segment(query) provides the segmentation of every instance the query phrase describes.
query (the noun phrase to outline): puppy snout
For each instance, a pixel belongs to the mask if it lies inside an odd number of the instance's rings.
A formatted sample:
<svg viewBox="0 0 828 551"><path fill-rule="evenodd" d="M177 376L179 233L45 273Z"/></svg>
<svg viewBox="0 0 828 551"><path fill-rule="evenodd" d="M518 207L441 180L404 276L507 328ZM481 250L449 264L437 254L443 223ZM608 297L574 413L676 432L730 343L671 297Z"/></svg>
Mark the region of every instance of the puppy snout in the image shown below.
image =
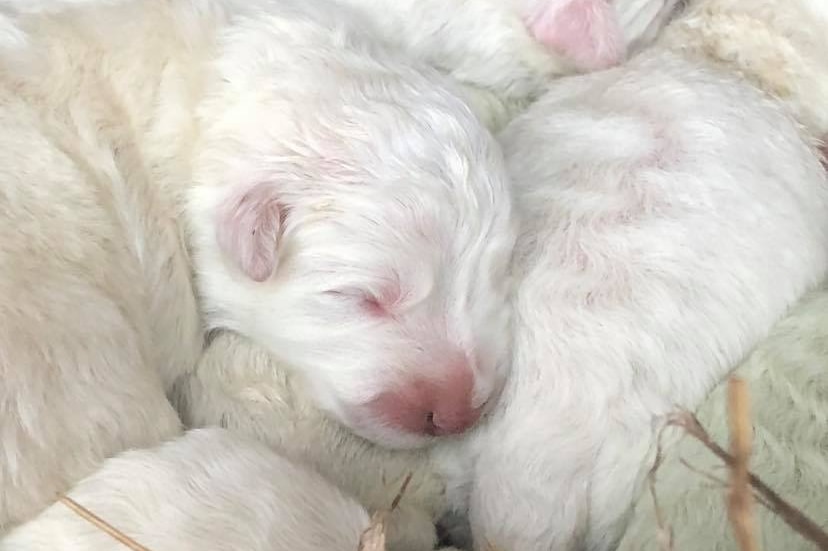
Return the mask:
<svg viewBox="0 0 828 551"><path fill-rule="evenodd" d="M375 414L387 425L398 430L425 436L445 436L459 434L474 426L480 417L484 405L473 406L475 374L467 362L457 362L432 378L418 378L410 380L390 391L382 393L372 404Z"/></svg>

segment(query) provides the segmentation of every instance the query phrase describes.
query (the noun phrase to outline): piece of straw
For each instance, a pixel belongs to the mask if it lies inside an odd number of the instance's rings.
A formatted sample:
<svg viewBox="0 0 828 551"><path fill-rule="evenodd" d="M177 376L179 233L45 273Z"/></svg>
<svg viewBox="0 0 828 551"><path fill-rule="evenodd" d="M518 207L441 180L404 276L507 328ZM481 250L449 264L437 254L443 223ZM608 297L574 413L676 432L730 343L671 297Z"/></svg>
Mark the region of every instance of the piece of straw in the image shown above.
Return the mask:
<svg viewBox="0 0 828 551"><path fill-rule="evenodd" d="M777 515L792 529L806 539L815 544L820 551L828 551L828 534L815 522L797 508L790 504L754 474L748 471L748 481L750 485L757 493L766 507ZM694 415L686 410L670 416L669 424L682 428L689 435L699 442L732 469L736 461L734 457L712 440L708 433Z"/></svg>
<svg viewBox="0 0 828 551"><path fill-rule="evenodd" d="M358 551L386 551L386 541L387 519L389 514L396 510L408 487L414 473L409 472L402 484L400 489L390 505L389 509L375 512L372 516L368 527L362 534L359 542Z"/></svg>
<svg viewBox="0 0 828 551"><path fill-rule="evenodd" d="M737 377L731 377L728 382L728 416L730 432L731 454L733 458L730 470L730 488L728 498L728 515L737 542L741 551L759 551L755 531L755 520L753 514L753 497L749 482L748 464L752 445L752 428L750 420L749 398L745 381Z"/></svg>
<svg viewBox="0 0 828 551"><path fill-rule="evenodd" d="M66 495L60 497L58 501L63 504L79 516L110 536L126 547L133 551L151 551L111 525L95 514Z"/></svg>

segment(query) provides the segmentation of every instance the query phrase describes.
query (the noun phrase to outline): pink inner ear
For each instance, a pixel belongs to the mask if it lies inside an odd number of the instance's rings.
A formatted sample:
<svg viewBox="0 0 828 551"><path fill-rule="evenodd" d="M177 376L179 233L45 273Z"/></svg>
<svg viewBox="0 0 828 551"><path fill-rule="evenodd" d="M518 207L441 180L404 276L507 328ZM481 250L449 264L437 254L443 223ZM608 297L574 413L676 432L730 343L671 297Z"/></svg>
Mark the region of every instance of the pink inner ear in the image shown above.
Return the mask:
<svg viewBox="0 0 828 551"><path fill-rule="evenodd" d="M276 269L278 262L278 243L281 232L282 220L282 212L277 200L276 192L272 184L262 183L249 187L243 187L234 191L220 207L217 222L217 240L222 251L231 258L250 279L259 282L267 280Z"/></svg>
<svg viewBox="0 0 828 551"><path fill-rule="evenodd" d="M622 61L625 55L625 40L614 8L605 0L555 0L536 0L537 5L534 11L526 19L527 25L535 38L545 45L564 56L581 71L600 70L616 65Z"/></svg>

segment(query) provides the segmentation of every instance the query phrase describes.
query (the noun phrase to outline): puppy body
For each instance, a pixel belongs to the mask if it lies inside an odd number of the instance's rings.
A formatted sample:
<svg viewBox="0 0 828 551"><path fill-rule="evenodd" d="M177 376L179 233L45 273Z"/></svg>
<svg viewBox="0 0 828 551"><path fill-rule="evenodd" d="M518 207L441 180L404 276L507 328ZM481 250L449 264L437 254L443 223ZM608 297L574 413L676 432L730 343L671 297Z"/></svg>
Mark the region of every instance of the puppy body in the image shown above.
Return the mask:
<svg viewBox="0 0 828 551"><path fill-rule="evenodd" d="M164 395L164 385L194 362L202 346L200 324L173 204L152 185L151 166L144 165L126 127L111 125L120 107L112 91L90 69L101 57L78 55L76 43L66 39L63 53L46 51L61 39L56 28L54 42L33 46L34 37L11 20L7 20L0 56L2 170L0 174L0 342L0 430L3 444L0 456L0 531L35 514L74 482L95 470L103 459L127 448L153 445L180 432L179 419ZM54 59L51 72L42 70L46 57ZM129 75L146 87L146 81L134 73ZM28 79L44 78L38 85Z"/></svg>
<svg viewBox="0 0 828 551"><path fill-rule="evenodd" d="M476 549L485 549L488 542L501 549L610 549L617 543L643 478L651 465L663 417L678 407L694 409L721 378L763 337L787 309L822 278L828 265L828 184L811 136L782 103L721 66L657 46L618 69L560 81L500 135L517 189L524 224L517 250L516 340L513 370L497 409L480 429L464 440L437 450L437 460L445 466L452 495L466 497Z"/></svg>
<svg viewBox="0 0 828 551"><path fill-rule="evenodd" d="M232 550L263 551L352 551L358 548L361 533L368 527L369 519L364 509L317 473L281 457L260 443L222 429L191 430L178 438L152 449L129 451L108 460L93 474L78 483L67 495L135 541L155 551L217 551ZM116 551L124 548L121 543L61 503L55 503L34 519L20 526L0 541L2 551L31 551L60 549L67 551Z"/></svg>
<svg viewBox="0 0 828 551"><path fill-rule="evenodd" d="M426 452L421 450L388 450L360 438L323 414L310 399L301 379L293 375L270 354L248 339L226 331L216 334L202 356L195 371L181 378L173 391L174 401L185 424L192 427L219 426L256 438L291 460L312 467L354 497L371 512L388 509L409 472L412 478L398 507L388 518L388 547L396 551L428 551L434 549L436 539L434 524L445 508L444 488L441 480L433 470Z"/></svg>
<svg viewBox="0 0 828 551"><path fill-rule="evenodd" d="M438 75L383 52L350 14L322 3L282 2L126 0L3 17L0 38L0 113L4 162L0 174L0 381L0 427L4 444L0 460L0 528L27 519L108 457L126 448L150 446L179 432L179 421L163 395L176 379L192 369L203 345L203 327L231 327L251 336L291 367L305 372L313 399L361 433L390 444L411 445L427 442L432 434L457 432L473 423L502 381L508 342L505 273L514 237L506 179L496 143Z"/></svg>
<svg viewBox="0 0 828 551"><path fill-rule="evenodd" d="M490 128L499 128L540 94L549 79L567 74L602 69L616 64L655 38L657 33L674 11L676 0L617 0L611 3L604 0L401 0L391 3L384 0L341 0L357 9L375 23L376 31L388 42L402 49L409 55L426 62L448 74L461 84L475 110Z"/></svg>

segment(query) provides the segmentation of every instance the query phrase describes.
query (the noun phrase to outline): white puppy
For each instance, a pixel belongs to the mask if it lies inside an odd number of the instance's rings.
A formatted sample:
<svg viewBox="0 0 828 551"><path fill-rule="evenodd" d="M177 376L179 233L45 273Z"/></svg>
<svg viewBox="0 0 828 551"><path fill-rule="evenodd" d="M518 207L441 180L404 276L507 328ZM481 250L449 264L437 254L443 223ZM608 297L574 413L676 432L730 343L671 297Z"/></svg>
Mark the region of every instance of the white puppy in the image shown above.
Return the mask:
<svg viewBox="0 0 828 551"><path fill-rule="evenodd" d="M152 445L178 431L178 422L161 389L192 368L202 347L202 325L231 328L251 336L288 365L305 372L316 401L358 432L388 444L411 445L469 428L500 386L508 349L507 268L514 240L508 185L498 145L437 73L385 52L361 28L359 20L333 4L295 0L250 3L231 0L128 0L110 5L87 4L46 13L4 17L0 45L2 166L0 170L0 412L3 452L0 456L0 526L25 519L105 458L127 447ZM190 280L190 252L205 318L200 318Z"/></svg>
<svg viewBox="0 0 828 551"><path fill-rule="evenodd" d="M711 389L767 332L795 301L822 278L828 266L828 183L811 135L800 127L809 121L802 96L781 102L721 65L719 60L675 52L669 45L652 48L618 69L560 81L501 135L518 196L523 225L516 255L517 296L515 353L512 373L497 408L477 433L437 454L450 476L450 491L460 498L461 512L468 505L475 547L485 549L487 542L504 550L611 549L616 542L651 461L661 419L676 407L695 408ZM798 12L808 1L774 4L780 19ZM813 14L791 26L828 26Z"/></svg>
<svg viewBox="0 0 828 551"><path fill-rule="evenodd" d="M479 116L491 127L498 128L542 91L549 78L574 72L599 70L615 65L653 39L658 31L673 13L678 0L493 0L340 0L355 8L376 23L376 30L391 44L447 73L463 85Z"/></svg>
<svg viewBox="0 0 828 551"><path fill-rule="evenodd" d="M311 402L300 378L293 375L269 353L248 339L224 330L216 335L205 350L194 372L183 377L176 386L173 395L183 421L189 427L221 426L256 438L270 446L280 454L299 463L310 466L353 496L371 512L388 508L409 472L412 477L398 508L388 517L388 548L394 551L430 551L436 543L435 521L445 509L444 485L432 468L426 450L388 450L360 438L326 416Z"/></svg>
<svg viewBox="0 0 828 551"><path fill-rule="evenodd" d="M153 551L356 551L363 531L368 527L369 519L364 509L317 473L281 457L259 442L221 429L192 430L178 438L153 449L129 451L106 461L100 469L77 484L67 495L131 539ZM117 540L71 510L58 501L37 517L9 533L0 543L1 551L119 551L125 548Z"/></svg>

